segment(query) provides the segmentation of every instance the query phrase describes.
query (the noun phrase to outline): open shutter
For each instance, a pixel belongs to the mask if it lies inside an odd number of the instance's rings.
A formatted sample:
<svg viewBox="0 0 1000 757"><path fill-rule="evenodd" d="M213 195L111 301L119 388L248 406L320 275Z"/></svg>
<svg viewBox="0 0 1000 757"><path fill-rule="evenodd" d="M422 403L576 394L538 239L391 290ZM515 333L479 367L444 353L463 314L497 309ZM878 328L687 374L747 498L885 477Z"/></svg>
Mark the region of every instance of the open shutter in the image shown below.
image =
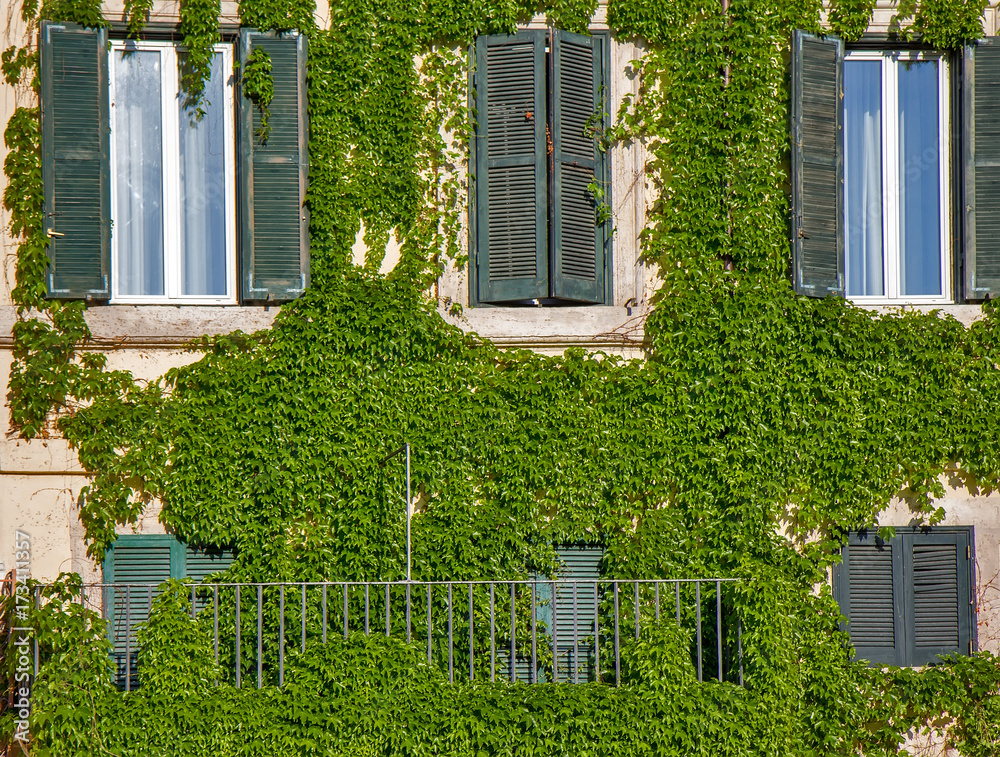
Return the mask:
<svg viewBox="0 0 1000 757"><path fill-rule="evenodd" d="M232 563L234 558L232 550L195 547L188 545L185 549L185 563L186 577L191 579L196 583L200 583L208 576L226 570Z"/></svg>
<svg viewBox="0 0 1000 757"><path fill-rule="evenodd" d="M110 200L107 36L104 29L89 29L66 23L43 22L40 31L41 116L42 136L42 176L45 196L44 217L50 263L47 282L49 296L54 298L107 300L110 296L109 280L110 260Z"/></svg>
<svg viewBox="0 0 1000 757"><path fill-rule="evenodd" d="M499 302L537 299L548 297L547 211L546 204L545 31L523 31L513 35L486 36L478 38L476 48L476 225L477 293L479 302Z"/></svg>
<svg viewBox="0 0 1000 757"><path fill-rule="evenodd" d="M104 583L115 585L106 589L104 605L110 624L110 632L116 669L116 681L121 688L125 686L126 659L131 689L138 684L136 627L147 620L153 599L157 592L154 585L183 576L183 546L172 536L160 535L140 536L120 536L108 551L104 563Z"/></svg>
<svg viewBox="0 0 1000 757"><path fill-rule="evenodd" d="M596 581L600 578L599 569L604 550L595 546L579 547L560 547L557 552L563 564L556 587L555 620L557 659L559 677L561 681L574 680L574 670L578 680L587 681L594 679L594 646L593 639L596 624L597 588Z"/></svg>
<svg viewBox="0 0 1000 757"><path fill-rule="evenodd" d="M823 39L795 30L792 47L791 156L793 273L795 290L801 294L820 297L830 294L844 295L843 191L842 170L843 158L842 95L843 43L834 37Z"/></svg>
<svg viewBox="0 0 1000 757"><path fill-rule="evenodd" d="M964 57L963 105L964 223L964 295L966 299L978 300L1000 296L1000 38L990 37L966 48Z"/></svg>
<svg viewBox="0 0 1000 757"><path fill-rule="evenodd" d="M905 540L908 546L904 563L904 573L907 590L907 608L910 614L907 625L912 628L908 644L908 665L918 666L938 662L938 655L970 652L970 609L969 532L956 533L918 533L906 535Z"/></svg>
<svg viewBox="0 0 1000 757"><path fill-rule="evenodd" d="M241 294L244 301L287 301L299 297L309 282L308 220L304 203L307 177L306 71L306 38L298 33L273 34L244 29L240 33L240 51L241 71L253 49L263 49L270 57L272 66L273 98L269 106L270 132L265 142L260 137L261 110L241 91L238 98L240 115L241 249Z"/></svg>
<svg viewBox="0 0 1000 757"><path fill-rule="evenodd" d="M870 535L851 535L840 569L838 591L841 611L848 619L848 631L858 659L863 659L874 663L899 665L904 664L905 634L903 611L902 572L902 550L897 540L881 541Z"/></svg>
<svg viewBox="0 0 1000 757"><path fill-rule="evenodd" d="M605 299L605 255L609 236L606 223L597 224L597 198L587 187L595 183L605 194L599 201L607 203L610 199L610 183L605 171L604 153L599 150L596 135L604 124L602 93L604 52L603 38L553 30L552 73L550 77L552 125L552 199L551 204L552 254L552 295L556 298L589 303L602 303Z"/></svg>

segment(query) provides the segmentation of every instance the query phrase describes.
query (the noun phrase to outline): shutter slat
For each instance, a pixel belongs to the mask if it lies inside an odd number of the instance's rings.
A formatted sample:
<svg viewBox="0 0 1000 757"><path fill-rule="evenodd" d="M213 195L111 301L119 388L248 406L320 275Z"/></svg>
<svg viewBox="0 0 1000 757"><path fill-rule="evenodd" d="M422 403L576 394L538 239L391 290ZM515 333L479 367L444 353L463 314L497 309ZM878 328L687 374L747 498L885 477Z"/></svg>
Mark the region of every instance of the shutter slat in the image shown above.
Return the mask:
<svg viewBox="0 0 1000 757"><path fill-rule="evenodd" d="M553 116L552 135L553 168L552 235L552 295L558 299L597 304L605 301L605 262L609 237L606 227L597 223L596 199L587 188L593 182L608 190L604 156L598 148L595 133L603 124L603 105L598 98L604 74L603 38L553 30L552 101Z"/></svg>
<svg viewBox="0 0 1000 757"><path fill-rule="evenodd" d="M841 90L843 55L843 44L834 38L821 39L797 30L793 36L792 73L792 218L793 275L796 292L810 296L843 295L843 275L844 265L843 236L840 222L843 203L842 165Z"/></svg>
<svg viewBox="0 0 1000 757"><path fill-rule="evenodd" d="M245 63L251 51L258 48L268 52L272 66L273 98L269 107L270 132L264 144L256 137L261 124L261 112L241 91L239 95L242 193L241 208L241 234L242 298L251 301L287 301L298 297L309 283L308 226L304 204L307 173L305 64L306 54L306 37L296 33L278 35L245 29L240 32L241 62Z"/></svg>
<svg viewBox="0 0 1000 757"><path fill-rule="evenodd" d="M964 135L963 142L965 177L965 298L977 300L1000 296L1000 43L996 37L990 37L966 48L965 56L963 112Z"/></svg>
<svg viewBox="0 0 1000 757"><path fill-rule="evenodd" d="M47 283L50 297L107 300L110 296L110 198L107 40L105 30L87 29L70 24L43 22L40 33L40 63L43 161L42 166L45 201L45 228L53 230L57 235L50 236L48 248L50 267Z"/></svg>
<svg viewBox="0 0 1000 757"><path fill-rule="evenodd" d="M545 220L546 174L545 163L544 32L527 31L511 36L504 35L481 37L477 40L477 74L476 93L477 115L476 191L477 295L481 302L500 302L536 299L547 296L547 229Z"/></svg>

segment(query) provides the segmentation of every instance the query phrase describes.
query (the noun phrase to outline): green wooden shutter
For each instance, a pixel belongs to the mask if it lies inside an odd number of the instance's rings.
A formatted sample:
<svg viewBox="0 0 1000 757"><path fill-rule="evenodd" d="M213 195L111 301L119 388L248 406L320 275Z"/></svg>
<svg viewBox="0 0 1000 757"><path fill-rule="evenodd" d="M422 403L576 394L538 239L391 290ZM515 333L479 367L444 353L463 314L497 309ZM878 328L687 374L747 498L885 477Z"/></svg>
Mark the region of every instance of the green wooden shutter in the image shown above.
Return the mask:
<svg viewBox="0 0 1000 757"><path fill-rule="evenodd" d="M610 237L606 223L597 224L597 199L587 187L595 182L604 192L603 202L610 203L610 183L606 174L604 154L598 147L596 134L604 124L603 104L604 36L585 36L554 29L551 58L552 64L550 77L552 126L552 200L550 204L552 245L551 288L553 297L577 302L600 303L605 302L605 259Z"/></svg>
<svg viewBox="0 0 1000 757"><path fill-rule="evenodd" d="M905 645L902 580L902 564L903 550L897 540L882 541L869 534L851 534L839 571L838 592L841 611L848 620L848 630L857 658L880 664L904 665Z"/></svg>
<svg viewBox="0 0 1000 757"><path fill-rule="evenodd" d="M130 688L138 684L136 663L137 657L136 628L147 620L153 598L158 594L154 586L170 579L183 577L184 550L174 537L162 535L128 535L119 537L105 556L103 571L105 584L115 584L105 590L104 608L109 621L118 686L125 686L126 659L130 677Z"/></svg>
<svg viewBox="0 0 1000 757"><path fill-rule="evenodd" d="M842 162L843 143L842 101L843 43L835 38L822 39L797 30L793 36L792 52L791 151L793 276L795 289L800 294L819 297L831 294L844 296L843 191Z"/></svg>
<svg viewBox="0 0 1000 757"><path fill-rule="evenodd" d="M477 120L475 149L476 241L476 268L478 301L486 303L537 299L548 297L547 209L546 204L545 31L523 31L513 35L487 36L477 39L475 81Z"/></svg>
<svg viewBox="0 0 1000 757"><path fill-rule="evenodd" d="M964 57L962 118L963 122L964 208L964 295L966 299L978 300L1000 296L1000 39L992 37L966 48Z"/></svg>
<svg viewBox="0 0 1000 757"><path fill-rule="evenodd" d="M273 34L244 29L240 33L241 71L253 49L263 49L271 58L274 97L269 107L270 134L264 143L258 137L261 116L260 109L239 90L241 216L241 294L244 301L287 301L298 297L309 283L308 221L305 200L307 172L306 73L306 37L297 33Z"/></svg>
<svg viewBox="0 0 1000 757"><path fill-rule="evenodd" d="M110 194L107 36L104 29L88 29L71 24L43 22L40 31L41 116L42 136L42 175L45 199L44 226L49 237L48 251L50 262L47 283L49 297L105 300L110 297Z"/></svg>
<svg viewBox="0 0 1000 757"><path fill-rule="evenodd" d="M968 532L906 534L905 539L908 546L904 561L904 577L907 593L907 627L912 629L908 639L906 664L917 666L938 662L938 655L958 653L967 654L971 652L971 606L969 556L970 538Z"/></svg>
<svg viewBox="0 0 1000 757"><path fill-rule="evenodd" d="M561 681L572 680L574 664L577 668L579 679L585 681L594 679L594 637L596 622L595 602L598 596L596 584L576 583L576 611L574 617L574 594L572 585L556 585L555 614L556 644L558 655L559 677ZM558 579L577 581L597 581L600 577L600 566L603 556L603 549L594 546L556 548L563 567ZM574 628L577 637L576 656L574 661Z"/></svg>
<svg viewBox="0 0 1000 757"><path fill-rule="evenodd" d="M185 561L186 577L192 579L195 583L200 583L213 574L224 571L232 564L234 557L231 549L223 549L196 547L187 545L185 549Z"/></svg>

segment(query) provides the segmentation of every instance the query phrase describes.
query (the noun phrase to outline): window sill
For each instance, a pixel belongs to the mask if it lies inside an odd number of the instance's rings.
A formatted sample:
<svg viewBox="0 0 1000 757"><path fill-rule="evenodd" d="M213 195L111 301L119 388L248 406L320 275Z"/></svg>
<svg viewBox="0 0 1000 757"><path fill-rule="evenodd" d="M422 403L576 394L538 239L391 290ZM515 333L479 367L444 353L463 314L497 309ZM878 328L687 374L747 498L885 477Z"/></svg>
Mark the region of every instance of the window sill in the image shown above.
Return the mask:
<svg viewBox="0 0 1000 757"><path fill-rule="evenodd" d="M981 304L957 304L948 302L938 303L918 303L882 300L875 302L850 300L855 306L884 315L894 315L902 311L929 313L933 311L938 311L943 315L952 317L967 327L977 320L981 320L983 316Z"/></svg>

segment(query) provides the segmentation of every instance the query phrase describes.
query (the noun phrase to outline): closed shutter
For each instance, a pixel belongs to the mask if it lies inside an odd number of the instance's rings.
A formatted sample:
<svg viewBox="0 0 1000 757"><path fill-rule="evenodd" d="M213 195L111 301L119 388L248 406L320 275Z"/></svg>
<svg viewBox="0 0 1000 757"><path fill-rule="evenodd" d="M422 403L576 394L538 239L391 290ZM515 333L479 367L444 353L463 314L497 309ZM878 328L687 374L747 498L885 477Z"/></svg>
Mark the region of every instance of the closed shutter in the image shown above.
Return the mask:
<svg viewBox="0 0 1000 757"><path fill-rule="evenodd" d="M210 576L226 570L232 564L234 557L231 549L222 549L195 547L188 545L185 549L185 566L186 572L185 577L191 579L196 583L200 583Z"/></svg>
<svg viewBox="0 0 1000 757"><path fill-rule="evenodd" d="M560 681L573 680L575 667L579 680L587 681L594 679L594 639L598 596L596 583L600 576L600 566L603 556L603 549L595 546L561 547L556 549L563 566L556 585L555 620L558 675ZM574 585L575 589L575 608L574 603Z"/></svg>
<svg viewBox="0 0 1000 757"><path fill-rule="evenodd" d="M605 172L604 157L595 137L604 125L602 93L604 52L603 37L585 36L554 29L551 60L552 120L552 223L552 294L555 298L588 303L602 303L605 298L605 250L608 240L607 223L597 224L597 198L588 187L594 182L605 194L602 203L610 199L610 185Z"/></svg>
<svg viewBox="0 0 1000 757"><path fill-rule="evenodd" d="M110 241L110 195L107 37L104 29L87 29L75 25L43 22L40 33L41 118L42 134L42 176L45 196L44 227L48 236L49 269L47 283L50 298L109 299Z"/></svg>
<svg viewBox="0 0 1000 757"><path fill-rule="evenodd" d="M270 57L272 66L273 98L269 106L270 132L265 142L259 138L261 111L241 90L238 98L240 115L241 265L242 298L246 301L287 301L298 297L309 283L308 221L304 204L307 178L306 70L306 38L299 33L273 34L244 29L240 34L240 59L243 66L254 49L263 49Z"/></svg>
<svg viewBox="0 0 1000 757"><path fill-rule="evenodd" d="M966 48L964 57L962 118L963 122L964 206L964 295L966 299L978 300L1000 296L1000 41L994 36Z"/></svg>
<svg viewBox="0 0 1000 757"><path fill-rule="evenodd" d="M499 302L538 299L548 297L548 265L546 187L545 31L523 31L514 35L486 36L478 38L476 48L476 217L477 295L480 302Z"/></svg>
<svg viewBox="0 0 1000 757"><path fill-rule="evenodd" d="M970 577L968 551L969 533L938 533L906 535L911 547L903 570L908 592L908 607L912 632L908 647L908 665L925 665L938 661L938 655L970 652Z"/></svg>
<svg viewBox="0 0 1000 757"><path fill-rule="evenodd" d="M104 561L104 583L115 585L106 589L105 608L108 615L118 686L125 687L126 660L130 679L130 689L138 685L136 630L138 625L148 619L152 601L157 593L156 586L170 579L183 576L184 549L172 536L147 536L123 536L118 538L109 551Z"/></svg>
<svg viewBox="0 0 1000 757"><path fill-rule="evenodd" d="M791 150L793 275L795 290L801 294L820 297L830 294L844 295L843 193L842 170L843 135L842 126L842 89L843 45L840 40L830 38L822 39L797 30L793 36L792 55Z"/></svg>
<svg viewBox="0 0 1000 757"><path fill-rule="evenodd" d="M845 591L840 606L848 620L848 629L857 658L880 664L903 665L905 630L903 626L903 598L900 584L902 552L892 540L884 542L868 535L853 535L844 556L842 572L846 574Z"/></svg>

